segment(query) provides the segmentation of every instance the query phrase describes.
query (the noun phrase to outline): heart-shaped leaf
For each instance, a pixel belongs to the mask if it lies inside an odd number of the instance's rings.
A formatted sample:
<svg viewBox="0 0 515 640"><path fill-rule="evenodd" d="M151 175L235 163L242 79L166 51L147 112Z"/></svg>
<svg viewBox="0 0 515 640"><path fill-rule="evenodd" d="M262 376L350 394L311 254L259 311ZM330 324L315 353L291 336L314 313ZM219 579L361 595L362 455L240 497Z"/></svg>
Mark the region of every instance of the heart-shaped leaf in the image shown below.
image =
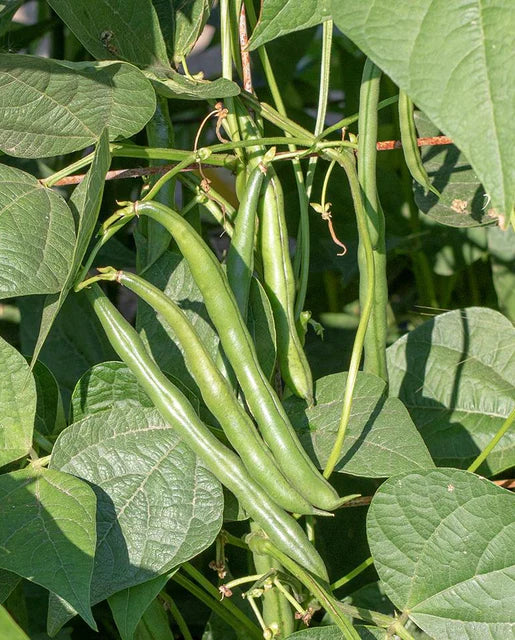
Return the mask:
<svg viewBox="0 0 515 640"><path fill-rule="evenodd" d="M75 231L73 215L66 203L59 195L41 185L37 179L20 170L0 163L0 298L41 293L55 293L63 287L67 276L75 242Z"/></svg>
<svg viewBox="0 0 515 640"><path fill-rule="evenodd" d="M466 638L470 640L505 640L513 637L513 614L515 587L515 500L509 492L471 473L453 469L439 469L395 476L386 481L374 496L368 513L367 524L368 539L375 565L388 596L397 607L406 612L415 623L434 638Z"/></svg>
<svg viewBox="0 0 515 640"><path fill-rule="evenodd" d="M95 603L122 589L144 582L168 571L199 553L212 543L221 526L223 506L222 488L155 410L126 406L89 416L69 427L60 434L52 452L51 467L64 470L90 482L97 493L98 509L98 541L91 590L91 601Z"/></svg>
<svg viewBox="0 0 515 640"><path fill-rule="evenodd" d="M29 468L0 476L0 567L16 573L56 593L69 602L92 627L96 628L89 604L89 596L96 540L95 522L96 500L93 490L83 481L71 475L57 471L38 468Z"/></svg>
<svg viewBox="0 0 515 640"><path fill-rule="evenodd" d="M515 30L515 13L509 0L454 0L452 4L438 0L373 0L332 0L332 14L338 27L409 95L412 99L445 134L451 137L468 159L492 200L491 207L507 217L511 215L515 201L515 176L513 150L515 146L515 129L512 125L515 85L513 81L512 41Z"/></svg>
<svg viewBox="0 0 515 640"><path fill-rule="evenodd" d="M501 313L485 308L470 308L450 312L437 316L396 341L387 351L391 395L398 396L407 407L435 462L442 466L468 467L491 440L515 405L515 328ZM515 464L515 434L512 430L505 434L478 471L484 474L495 474Z"/></svg>
<svg viewBox="0 0 515 640"><path fill-rule="evenodd" d="M0 149L9 155L28 158L39 158L72 152L96 143L104 129L108 126L110 139L130 137L142 129L155 112L155 94L149 82L139 70L131 65L119 62L87 62L75 63L17 54L0 54L0 86L2 90L2 104L0 108Z"/></svg>
<svg viewBox="0 0 515 640"><path fill-rule="evenodd" d="M304 0L300 2L293 0L263 0L259 19L249 42L249 49L253 50L269 41L292 32L314 26L330 18L330 0Z"/></svg>
<svg viewBox="0 0 515 640"><path fill-rule="evenodd" d="M27 454L31 446L36 410L36 389L35 382L25 358L12 346L0 337L0 467L18 459Z"/></svg>
<svg viewBox="0 0 515 640"><path fill-rule="evenodd" d="M350 418L341 457L334 471L366 477L387 477L400 471L420 469L434 466L431 458L406 409L397 398L385 398L386 383L374 375L360 372L357 377ZM324 468L335 440L342 411L342 398L347 378L347 372L327 376L316 381L315 386L316 406L307 409L304 400L292 397L286 398L284 405L305 449L312 454L320 468Z"/></svg>

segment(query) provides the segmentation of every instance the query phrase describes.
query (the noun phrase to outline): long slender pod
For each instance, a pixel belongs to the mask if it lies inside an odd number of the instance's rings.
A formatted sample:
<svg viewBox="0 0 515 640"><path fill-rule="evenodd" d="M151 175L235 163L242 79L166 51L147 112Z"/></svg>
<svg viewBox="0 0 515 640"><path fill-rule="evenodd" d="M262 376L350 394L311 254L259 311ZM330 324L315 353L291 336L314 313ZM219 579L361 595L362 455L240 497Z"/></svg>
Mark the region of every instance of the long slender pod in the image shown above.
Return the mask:
<svg viewBox="0 0 515 640"><path fill-rule="evenodd" d="M288 234L284 212L284 204L282 188L273 168L270 168L265 179L265 193L260 205L260 240L264 277L264 286L270 300L276 324L278 343L278 359L282 375L286 383L298 396L303 397L310 407L314 404L312 374L296 328L294 308L295 303L296 287L289 251Z"/></svg>
<svg viewBox="0 0 515 640"><path fill-rule="evenodd" d="M401 140L405 161L413 179L427 190L429 190L439 197L441 195L437 189L431 184L427 173L423 165L417 142L417 136L414 118L414 107L413 103L405 91L400 90L398 105Z"/></svg>
<svg viewBox="0 0 515 640"><path fill-rule="evenodd" d="M331 510L343 503L335 490L320 474L301 445L277 396L260 367L254 345L228 283L227 278L214 254L191 226L176 212L158 203L152 202L138 202L130 204L118 212L120 216L129 215L148 215L165 226L173 236L181 252L188 262L193 276L201 292L209 315L219 335L224 350L236 374L250 411L256 420L263 436L277 461L283 473L311 504L322 509Z"/></svg>
<svg viewBox="0 0 515 640"><path fill-rule="evenodd" d="M216 438L202 422L187 399L162 373L146 350L137 332L123 317L112 304L96 284L86 290L87 296L112 346L118 355L134 374L138 381L162 416L177 432L181 438L204 463L211 472L236 496L251 518L259 524L278 548L322 580L327 580L327 573L324 563L298 523L273 502L266 492L250 477L239 457Z"/></svg>
<svg viewBox="0 0 515 640"><path fill-rule="evenodd" d="M137 275L108 267L99 270L102 274L101 278L116 281L130 290L150 306L171 326L183 352L185 361L189 371L198 385L206 405L220 423L229 441L240 456L249 473L269 494L274 501L286 510L300 514L310 514L318 512L288 482L278 469L272 455L261 439L252 421L238 401L230 385L221 373L184 312L158 288Z"/></svg>
<svg viewBox="0 0 515 640"><path fill-rule="evenodd" d="M381 70L367 58L363 71L360 94L358 153L358 176L361 187L370 239L372 243L374 262L374 300L370 319L365 336L364 347L364 371L374 374L388 381L386 358L387 311L388 291L386 269L385 222L377 191L376 171L379 89L380 91ZM360 305L363 309L371 283L368 280L365 252L361 236L358 251L358 262L360 274Z"/></svg>

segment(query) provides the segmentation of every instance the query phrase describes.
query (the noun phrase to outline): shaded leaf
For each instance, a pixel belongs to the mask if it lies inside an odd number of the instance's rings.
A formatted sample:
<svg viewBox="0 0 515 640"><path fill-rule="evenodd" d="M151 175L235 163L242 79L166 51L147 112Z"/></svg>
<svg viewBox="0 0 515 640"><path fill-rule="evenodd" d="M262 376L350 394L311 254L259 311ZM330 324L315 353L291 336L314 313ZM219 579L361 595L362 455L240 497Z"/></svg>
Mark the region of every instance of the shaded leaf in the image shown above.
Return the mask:
<svg viewBox="0 0 515 640"><path fill-rule="evenodd" d="M265 291L257 278L252 277L249 293L249 304L247 318L247 325L255 346L259 362L263 371L269 380L270 380L275 370L276 356L276 340L275 323L271 306Z"/></svg>
<svg viewBox="0 0 515 640"><path fill-rule="evenodd" d="M343 632L334 625L329 625L316 628L302 630L288 636L288 640L346 640ZM360 625L356 625L355 628L361 640L388 640L391 636L387 635L387 630L376 627Z"/></svg>
<svg viewBox="0 0 515 640"><path fill-rule="evenodd" d="M160 28L159 21L151 0L97 0L93 3L89 0L47 0L49 4L89 52L98 60L113 59L124 59L138 66L144 67L158 65L168 65L166 49Z"/></svg>
<svg viewBox="0 0 515 640"><path fill-rule="evenodd" d="M83 62L75 63L17 54L0 54L0 83L3 99L0 109L0 148L7 154L19 157L38 158L63 154L82 149L97 142L104 129L108 126L110 139L127 138L140 131L153 114L155 107L155 95L150 84L138 69L126 63L114 62Z"/></svg>
<svg viewBox="0 0 515 640"><path fill-rule="evenodd" d="M473 307L468 309L453 311L437 316L396 341L387 351L391 395L398 396L407 407L435 462L441 466L454 466L466 468L489 443L515 405L515 328L503 315L490 309ZM515 434L513 430L506 433L479 469L482 474L495 474L515 464Z"/></svg>
<svg viewBox="0 0 515 640"><path fill-rule="evenodd" d="M423 164L433 185L441 193L440 198L430 192L426 193L420 185L414 182L414 196L416 204L423 213L443 224L455 227L473 227L486 224L491 224L495 221L489 212L488 199L478 178L464 155L454 144L421 148L421 153ZM439 131L423 113L415 112L415 121L419 137L430 137L439 135Z"/></svg>
<svg viewBox="0 0 515 640"><path fill-rule="evenodd" d="M240 88L236 83L224 78L219 78L213 81L209 81L201 79L194 80L181 74L170 68L160 68L160 69L145 70L146 77L151 80L156 91L165 98L175 99L175 98L195 100L202 99L215 99L238 95L240 92Z"/></svg>
<svg viewBox="0 0 515 640"><path fill-rule="evenodd" d="M164 587L175 571L161 576L151 580L118 592L109 597L108 601L114 619L122 640L132 640L137 626L146 610L159 593Z"/></svg>
<svg viewBox="0 0 515 640"><path fill-rule="evenodd" d="M17 10L24 2L24 0L3 0L0 4L0 35L4 34L10 27L12 19L14 15Z"/></svg>
<svg viewBox="0 0 515 640"><path fill-rule="evenodd" d="M95 603L123 589L149 580L170 570L193 557L210 545L220 530L223 506L221 486L163 420L155 410L126 406L89 416L65 429L60 435L52 451L51 467L67 471L91 483L97 495L98 513L98 541L91 590L91 602Z"/></svg>
<svg viewBox="0 0 515 640"><path fill-rule="evenodd" d="M0 606L0 633L3 640L30 640L23 630L19 627L3 606Z"/></svg>
<svg viewBox="0 0 515 640"><path fill-rule="evenodd" d="M168 0L168 4L172 5L174 25L173 40L173 58L176 63L180 62L182 57L188 55L201 33L209 17L214 0Z"/></svg>
<svg viewBox="0 0 515 640"><path fill-rule="evenodd" d="M41 362L37 362L32 369L36 385L37 401L35 423L36 430L41 434L47 436L55 436L66 427L66 419L61 396L58 384L52 372Z"/></svg>
<svg viewBox="0 0 515 640"><path fill-rule="evenodd" d="M292 32L314 26L330 18L330 0L305 0L300 3L294 0L263 0L259 19L249 42L249 49L253 50L269 41Z"/></svg>
<svg viewBox="0 0 515 640"><path fill-rule="evenodd" d="M412 99L445 134L451 137L470 162L492 200L492 207L507 216L511 215L515 200L515 172L514 167L515 129L512 125L513 106L515 102L515 84L511 80L513 66L511 45L515 28L515 14L510 0L455 0L451 8L447 2L420 0L403 0L393 3L389 0L332 0L332 14L337 26L402 89L407 92Z"/></svg>
<svg viewBox="0 0 515 640"><path fill-rule="evenodd" d="M499 309L515 324L515 233L511 227L503 231L498 227L492 227L488 229L488 249L490 254L492 266L492 275L493 283L497 294Z"/></svg>
<svg viewBox="0 0 515 640"><path fill-rule="evenodd" d="M171 630L166 611L162 603L156 599L154 599L143 615L136 629L134 636L134 640L174 640L174 635Z"/></svg>
<svg viewBox="0 0 515 640"><path fill-rule="evenodd" d="M0 567L16 573L58 594L73 605L90 626L96 628L89 604L89 588L92 572L96 538L95 527L95 514L96 500L92 489L78 478L58 471L34 468L29 468L0 476Z"/></svg>
<svg viewBox="0 0 515 640"><path fill-rule="evenodd" d="M25 358L12 346L0 337L0 467L27 455L31 446L36 410L36 389L35 382Z"/></svg>
<svg viewBox="0 0 515 640"><path fill-rule="evenodd" d="M68 265L68 275L62 289L58 294L47 296L44 302L39 331L33 353L33 360L37 359L52 326L74 282L94 231L100 209L104 189L105 177L109 167L111 158L108 140L108 133L106 128L100 136L91 165L84 180L76 187L69 201L70 207L74 215L77 227L75 244L72 259Z"/></svg>
<svg viewBox="0 0 515 640"><path fill-rule="evenodd" d="M403 470L421 469L433 466L433 462L406 409L398 399L383 397L387 386L381 378L359 371L356 382L350 418L341 457L334 471L366 477L387 477ZM316 381L315 386L316 406L307 409L305 402L295 397L289 397L283 402L303 445L314 457L319 468L324 468L336 438L343 405L342 399L348 373L341 373L327 376Z"/></svg>
<svg viewBox="0 0 515 640"><path fill-rule="evenodd" d="M0 604L4 602L8 598L11 593L16 587L21 579L17 574L1 569L0 570Z"/></svg>
<svg viewBox="0 0 515 640"><path fill-rule="evenodd" d="M385 586L386 593L396 606L407 613L418 626L435 638L466 638L470 640L505 640L513 636L513 611L515 588L515 547L512 543L515 532L515 501L508 491L470 473L453 469L441 469L401 475L388 479L375 494L368 513L367 525L368 537L376 568Z"/></svg>
<svg viewBox="0 0 515 640"><path fill-rule="evenodd" d="M18 169L0 163L0 298L39 293L56 293L63 287L67 276L75 242L75 232L73 215L65 201L53 191L42 186L36 178Z"/></svg>

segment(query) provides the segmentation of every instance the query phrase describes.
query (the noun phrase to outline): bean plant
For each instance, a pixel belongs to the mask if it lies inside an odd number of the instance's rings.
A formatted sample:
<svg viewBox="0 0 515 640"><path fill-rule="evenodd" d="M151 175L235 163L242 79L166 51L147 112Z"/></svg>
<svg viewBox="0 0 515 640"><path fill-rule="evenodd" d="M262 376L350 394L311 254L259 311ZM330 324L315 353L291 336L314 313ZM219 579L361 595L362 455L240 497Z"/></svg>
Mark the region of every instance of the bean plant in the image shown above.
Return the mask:
<svg viewBox="0 0 515 640"><path fill-rule="evenodd" d="M1 639L214 640L387 640L508 640L515 637L515 506L512 495L515 458L515 260L515 96L513 44L515 13L509 0L260 0L5 0L0 3L0 466L0 635Z"/></svg>

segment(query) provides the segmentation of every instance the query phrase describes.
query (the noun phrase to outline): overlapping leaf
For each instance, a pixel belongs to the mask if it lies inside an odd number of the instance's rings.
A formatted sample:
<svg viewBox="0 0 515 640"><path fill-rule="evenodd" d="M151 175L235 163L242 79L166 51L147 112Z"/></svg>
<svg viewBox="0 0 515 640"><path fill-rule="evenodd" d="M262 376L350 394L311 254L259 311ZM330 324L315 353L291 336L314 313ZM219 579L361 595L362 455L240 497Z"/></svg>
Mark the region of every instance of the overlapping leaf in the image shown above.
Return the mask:
<svg viewBox="0 0 515 640"><path fill-rule="evenodd" d="M147 581L168 571L199 553L212 543L221 526L223 503L221 486L163 420L155 410L126 406L90 416L69 427L60 434L52 453L51 466L71 473L90 482L96 491L98 504L98 541L91 590L91 601L95 603L122 589Z"/></svg>
<svg viewBox="0 0 515 640"><path fill-rule="evenodd" d="M16 623L3 606L0 606L0 634L3 640L30 640L28 636L24 632Z"/></svg>
<svg viewBox="0 0 515 640"><path fill-rule="evenodd" d="M31 446L36 410L36 390L35 383L25 359L17 350L0 337L0 467L18 459L27 454Z"/></svg>
<svg viewBox="0 0 515 640"><path fill-rule="evenodd" d="M0 164L0 298L39 293L55 293L63 287L67 276L75 242L75 232L73 215L66 203L59 195L41 185L37 179L21 170Z"/></svg>
<svg viewBox="0 0 515 640"><path fill-rule="evenodd" d="M437 465L449 465L466 468L491 440L515 405L515 328L501 313L485 308L470 308L445 313L425 323L400 339L387 350L391 394L399 397L407 407ZM480 473L495 474L515 464L515 433L508 431L480 468Z"/></svg>
<svg viewBox="0 0 515 640"><path fill-rule="evenodd" d="M367 477L388 477L402 470L414 470L434 466L431 458L406 409L397 398L383 398L386 386L383 380L373 375L359 372L357 377L350 418L341 457L335 468L338 472ZM285 399L285 408L305 448L316 458L319 468L324 468L331 451L338 430L342 409L342 399L347 377L347 373L330 375L315 381L316 406L307 409L305 402L293 397Z"/></svg>
<svg viewBox="0 0 515 640"><path fill-rule="evenodd" d="M305 0L301 2L294 0L263 0L260 16L249 43L249 49L253 50L269 41L292 32L314 26L330 18L330 0Z"/></svg>
<svg viewBox="0 0 515 640"><path fill-rule="evenodd" d="M53 374L42 362L38 361L32 369L36 385L37 401L35 424L35 429L41 434L45 436L56 436L66 425L66 420L61 395L58 384Z"/></svg>
<svg viewBox="0 0 515 640"><path fill-rule="evenodd" d="M0 149L9 155L28 158L39 158L72 152L96 143L104 129L108 126L110 139L127 138L140 131L155 112L155 95L149 82L140 71L131 65L120 62L85 62L75 63L17 54L0 54L0 87L2 94L2 102L0 106Z"/></svg>
<svg viewBox="0 0 515 640"><path fill-rule="evenodd" d="M377 571L385 586L386 593L396 606L407 613L414 622L434 638L466 638L470 640L505 640L514 636L513 612L515 603L515 500L509 492L473 474L453 469L440 469L396 476L386 481L374 496L368 515L367 528L370 547Z"/></svg>
<svg viewBox="0 0 515 640"><path fill-rule="evenodd" d="M515 14L511 0L456 0L451 4L434 0L400 0L393 3L389 0L332 0L332 13L337 26L395 81L445 134L450 136L468 159L492 200L491 207L507 217L511 216L515 200L515 128L511 125L515 100L515 84L512 80L513 71L512 42L515 25Z"/></svg>
<svg viewBox="0 0 515 640"><path fill-rule="evenodd" d="M96 499L93 491L86 483L71 475L53 470L30 468L0 476L0 567L16 573L58 594L69 602L90 625L95 628L89 602L89 595L96 539L95 522Z"/></svg>

